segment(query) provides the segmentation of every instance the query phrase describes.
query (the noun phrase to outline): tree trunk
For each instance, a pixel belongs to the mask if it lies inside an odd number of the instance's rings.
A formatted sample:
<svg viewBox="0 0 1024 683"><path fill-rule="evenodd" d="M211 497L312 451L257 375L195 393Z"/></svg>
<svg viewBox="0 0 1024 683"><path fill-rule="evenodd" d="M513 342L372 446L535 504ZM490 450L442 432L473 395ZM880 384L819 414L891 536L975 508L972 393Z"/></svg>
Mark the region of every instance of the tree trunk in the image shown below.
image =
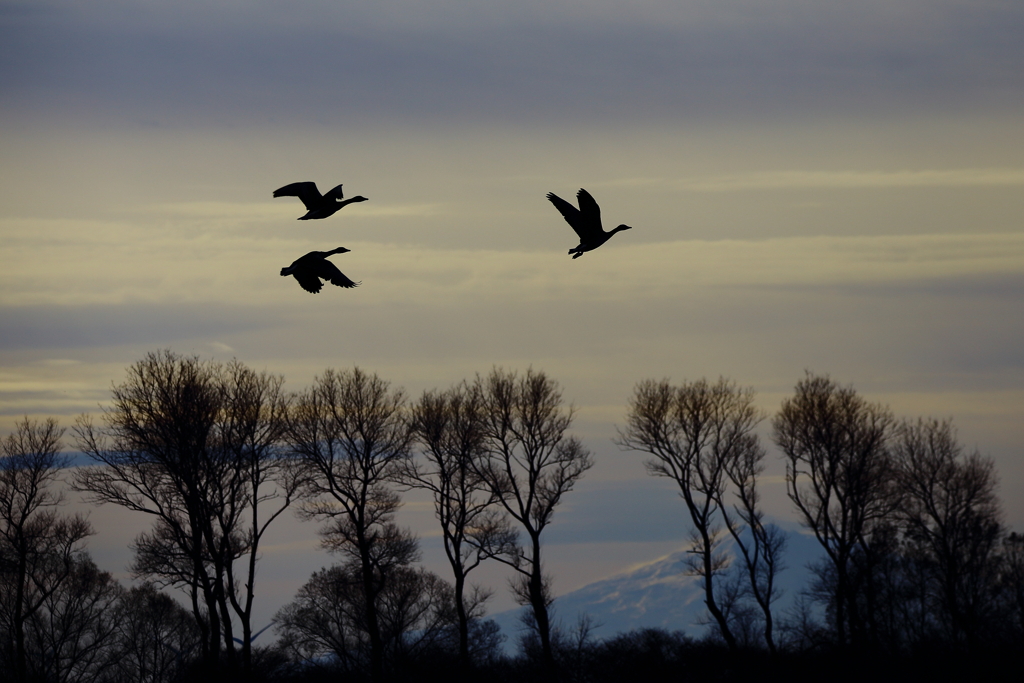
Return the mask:
<svg viewBox="0 0 1024 683"><path fill-rule="evenodd" d="M531 573L529 581L529 598L533 610L539 638L541 642L543 662L548 672L554 674L554 657L551 643L550 624L546 595L544 589L540 558L541 552L539 535L533 535L532 542L532 552Z"/></svg>
<svg viewBox="0 0 1024 683"><path fill-rule="evenodd" d="M363 587L367 628L371 649L370 656L371 680L375 683L382 683L384 679L384 661L383 642L380 631L376 599L378 591L374 580L372 563L368 553L367 543L360 534L361 547L360 552L361 556Z"/></svg>
<svg viewBox="0 0 1024 683"><path fill-rule="evenodd" d="M848 582L846 574L846 557L841 554L835 564L837 574L836 579L835 620L837 644L841 647L847 646L846 613L846 605L848 598Z"/></svg>
<svg viewBox="0 0 1024 683"><path fill-rule="evenodd" d="M19 545L19 551L16 593L14 616L15 654L15 680L21 683L27 679L27 660L25 644L24 622L26 617L24 612L25 592L25 586L27 578L27 566L26 551L23 543Z"/></svg>
<svg viewBox="0 0 1024 683"><path fill-rule="evenodd" d="M718 606L713 594L713 580L712 551L711 540L706 531L706 525L701 525L700 529L703 547L702 552L704 586L705 590L705 603L719 627L721 633L731 651L735 651L737 647L737 642L728 625L727 619Z"/></svg>
<svg viewBox="0 0 1024 683"><path fill-rule="evenodd" d="M465 575L458 571L455 576L455 601L458 620L459 636L459 654L460 666L464 673L469 667L470 661L468 640L469 640L468 634L469 620L464 601Z"/></svg>

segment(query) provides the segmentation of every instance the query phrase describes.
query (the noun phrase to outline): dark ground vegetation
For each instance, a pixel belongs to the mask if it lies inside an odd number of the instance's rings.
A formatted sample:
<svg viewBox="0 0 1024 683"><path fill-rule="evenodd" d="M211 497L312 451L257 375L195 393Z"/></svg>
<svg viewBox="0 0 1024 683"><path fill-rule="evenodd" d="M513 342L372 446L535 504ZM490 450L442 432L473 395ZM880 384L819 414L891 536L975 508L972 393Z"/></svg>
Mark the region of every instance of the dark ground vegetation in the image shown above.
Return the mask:
<svg viewBox="0 0 1024 683"><path fill-rule="evenodd" d="M490 683L515 683L526 681L569 683L613 683L626 682L675 683L709 681L835 682L980 681L1019 681L1024 661L1017 646L1005 643L969 653L937 645L902 654L887 654L822 648L803 652L783 651L773 655L761 649L731 651L726 644L694 640L680 633L656 629L643 629L618 635L605 641L590 643L582 650L564 643L555 647L556 664L553 670L546 670L540 648L511 657L499 656L466 670L460 666L456 651L431 653L399 663L386 679L398 683L451 683L461 681L484 681ZM242 679L222 670L204 677L199 669L188 670L181 680L236 681L278 681L290 683L363 683L371 680L368 674L341 672L328 664L296 666L272 651L260 652L261 665L251 678Z"/></svg>

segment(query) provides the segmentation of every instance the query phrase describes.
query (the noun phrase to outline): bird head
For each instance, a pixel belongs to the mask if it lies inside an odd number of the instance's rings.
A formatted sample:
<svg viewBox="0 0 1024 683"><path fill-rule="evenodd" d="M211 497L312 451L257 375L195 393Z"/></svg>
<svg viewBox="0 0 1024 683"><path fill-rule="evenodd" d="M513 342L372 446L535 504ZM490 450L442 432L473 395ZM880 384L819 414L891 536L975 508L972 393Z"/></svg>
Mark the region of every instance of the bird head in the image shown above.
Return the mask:
<svg viewBox="0 0 1024 683"><path fill-rule="evenodd" d="M360 195L361 196L356 196L351 198L348 202L359 202L368 201L368 198L365 197Z"/></svg>
<svg viewBox="0 0 1024 683"><path fill-rule="evenodd" d="M352 250L342 247L338 247L327 253L332 254L348 253Z"/></svg>
<svg viewBox="0 0 1024 683"><path fill-rule="evenodd" d="M615 231L627 230L632 229L632 226L630 226L623 224L619 224L615 229Z"/></svg>

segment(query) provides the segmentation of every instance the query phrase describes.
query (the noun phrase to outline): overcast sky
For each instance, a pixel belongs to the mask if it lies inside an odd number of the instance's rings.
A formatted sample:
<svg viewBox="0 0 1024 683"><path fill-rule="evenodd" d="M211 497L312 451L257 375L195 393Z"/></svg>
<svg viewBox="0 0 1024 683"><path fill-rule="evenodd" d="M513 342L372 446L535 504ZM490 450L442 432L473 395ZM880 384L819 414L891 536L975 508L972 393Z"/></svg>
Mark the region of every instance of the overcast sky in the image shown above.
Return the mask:
<svg viewBox="0 0 1024 683"><path fill-rule="evenodd" d="M692 379L724 375L758 391L758 405L771 414L807 370L828 374L904 416L952 417L964 444L996 459L1009 524L1024 529L1024 51L1024 6L1018 0L514 2L188 2L0 0L0 367L0 432L23 415L57 417L67 426L82 412L97 412L128 365L160 347L281 373L297 391L328 367L362 366L416 395L499 366L547 371L579 410L575 430L597 454L597 465L556 515L549 546L557 594L677 549L687 535L680 503L666 484L645 477L641 455L621 453L611 442L635 382L645 378ZM291 520L266 558L268 617L329 556L316 549L315 526ZM576 237L544 197L549 191L571 200L581 186L596 196L608 228L622 222L635 227L578 260L568 258ZM308 250L352 249L332 260L362 287L308 294L278 271ZM273 189L303 179L370 198L322 221L296 222L302 207L294 198L271 199ZM137 531L119 510L102 510L92 548L103 567L124 576L125 542ZM776 519L794 520L777 479L766 494ZM402 520L425 535L432 527L428 508L416 502ZM509 605L499 570L492 571L496 608ZM445 568L427 537L424 558L440 573Z"/></svg>

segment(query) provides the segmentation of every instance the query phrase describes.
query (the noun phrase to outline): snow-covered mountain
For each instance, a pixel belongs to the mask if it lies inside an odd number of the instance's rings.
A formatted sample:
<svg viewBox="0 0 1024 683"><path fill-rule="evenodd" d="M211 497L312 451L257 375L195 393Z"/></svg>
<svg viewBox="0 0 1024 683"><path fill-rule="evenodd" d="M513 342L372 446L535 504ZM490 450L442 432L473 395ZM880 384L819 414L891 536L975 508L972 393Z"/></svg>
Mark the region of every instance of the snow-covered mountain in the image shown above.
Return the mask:
<svg viewBox="0 0 1024 683"><path fill-rule="evenodd" d="M555 620L565 629L571 629L581 614L589 615L594 625L593 635L601 639L619 632L641 627L657 627L673 630L681 629L694 634L701 628L696 622L705 611L698 577L685 575L683 564L687 551L681 550L667 556L633 569L587 585L557 598L554 605ZM500 613L492 616L509 638L507 643L514 646L516 635L523 628L520 621L521 608Z"/></svg>
<svg viewBox="0 0 1024 683"><path fill-rule="evenodd" d="M684 564L688 551L681 550L629 571L590 584L560 597L555 603L556 617L567 627L572 627L579 614L588 614L595 624L595 636L605 637L630 628L645 627L657 627L672 630L681 629L692 633L700 628L698 622L705 610L699 577L686 575Z"/></svg>
<svg viewBox="0 0 1024 683"><path fill-rule="evenodd" d="M564 629L573 629L580 614L588 614L594 626L593 635L598 638L607 638L621 632L648 627L662 628L670 631L681 630L696 637L703 634L706 609L699 577L686 575L684 562L689 550L683 548L664 557L590 584L558 597L554 603L555 621ZM785 556L787 568L778 576L778 585L785 592L773 610L778 615L788 607L809 578L808 564L820 555L820 548L814 539L799 533L789 533ZM517 635L523 628L520 621L521 608L491 615L508 637L506 645L514 650Z"/></svg>

